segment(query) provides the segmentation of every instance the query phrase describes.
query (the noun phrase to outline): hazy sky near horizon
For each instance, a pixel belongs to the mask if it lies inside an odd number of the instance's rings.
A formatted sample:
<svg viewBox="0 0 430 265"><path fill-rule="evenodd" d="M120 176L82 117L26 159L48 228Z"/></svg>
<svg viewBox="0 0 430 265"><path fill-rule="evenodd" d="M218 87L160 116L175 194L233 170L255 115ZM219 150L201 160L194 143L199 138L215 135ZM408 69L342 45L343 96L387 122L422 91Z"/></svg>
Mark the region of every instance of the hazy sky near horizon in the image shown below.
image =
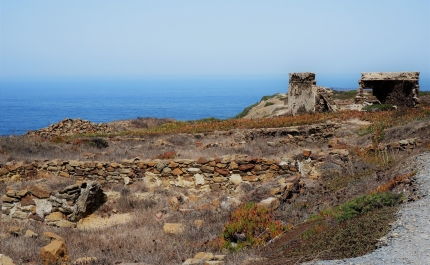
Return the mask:
<svg viewBox="0 0 430 265"><path fill-rule="evenodd" d="M256 1L252 0L206 1L199 0L119 1L100 0L86 1L12 1L0 0L0 78L96 76L100 77L214 75L286 75L290 72L313 71L318 75L345 76L356 75L362 72L385 71L421 71L421 78L430 80L430 0L365 0L355 1L333 0L303 0L299 1L275 0Z"/></svg>

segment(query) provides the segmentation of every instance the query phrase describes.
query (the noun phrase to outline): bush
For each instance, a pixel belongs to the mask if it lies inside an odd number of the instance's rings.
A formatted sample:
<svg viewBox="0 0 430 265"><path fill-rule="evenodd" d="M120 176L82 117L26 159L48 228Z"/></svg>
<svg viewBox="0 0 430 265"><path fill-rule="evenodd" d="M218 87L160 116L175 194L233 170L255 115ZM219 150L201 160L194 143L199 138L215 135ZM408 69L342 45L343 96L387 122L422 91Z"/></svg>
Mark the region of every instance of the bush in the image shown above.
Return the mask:
<svg viewBox="0 0 430 265"><path fill-rule="evenodd" d="M88 141L88 145L93 146L94 146L100 149L103 148L107 148L109 146L107 141L101 138L96 138L92 139Z"/></svg>
<svg viewBox="0 0 430 265"><path fill-rule="evenodd" d="M374 105L369 105L363 108L363 110L368 111L386 111L391 110L393 109L393 105L389 104L372 104Z"/></svg>
<svg viewBox="0 0 430 265"><path fill-rule="evenodd" d="M233 251L237 251L248 246L260 246L273 239L284 232L288 228L279 221L274 220L272 213L267 208L257 207L256 203L251 202L243 205L235 210L230 217L230 221L226 224L220 242L221 246L229 249Z"/></svg>
<svg viewBox="0 0 430 265"><path fill-rule="evenodd" d="M270 106L275 104L272 102L266 102L264 106L265 107Z"/></svg>
<svg viewBox="0 0 430 265"><path fill-rule="evenodd" d="M345 203L338 207L336 214L335 212L336 219L340 222L354 218L357 216L376 209L391 206L395 206L398 202L401 196L388 192L380 192L361 196L355 199L353 199Z"/></svg>

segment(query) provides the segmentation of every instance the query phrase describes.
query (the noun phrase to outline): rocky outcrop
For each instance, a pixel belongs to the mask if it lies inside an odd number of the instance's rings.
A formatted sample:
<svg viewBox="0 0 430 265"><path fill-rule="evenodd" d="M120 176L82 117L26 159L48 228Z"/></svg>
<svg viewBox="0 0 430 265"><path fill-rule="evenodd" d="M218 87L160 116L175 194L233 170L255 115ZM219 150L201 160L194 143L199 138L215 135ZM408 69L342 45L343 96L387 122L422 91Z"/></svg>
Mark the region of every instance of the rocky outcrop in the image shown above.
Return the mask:
<svg viewBox="0 0 430 265"><path fill-rule="evenodd" d="M77 119L66 119L59 122L60 123L53 124L48 127L35 131L28 131L27 135L43 137L44 138L51 138L59 136L69 136L77 134L109 134L112 130L107 124L103 123L97 124L91 122L87 120Z"/></svg>
<svg viewBox="0 0 430 265"><path fill-rule="evenodd" d="M104 201L104 194L99 184L95 182L84 182L79 185L77 184L68 186L58 191L51 191L47 186L42 183L36 184L28 189L20 190L16 190L10 186L6 188L6 194L2 198L2 218L25 219L29 218L45 222L51 225L55 225L63 227L72 227L77 226L71 222L75 222L95 211Z"/></svg>

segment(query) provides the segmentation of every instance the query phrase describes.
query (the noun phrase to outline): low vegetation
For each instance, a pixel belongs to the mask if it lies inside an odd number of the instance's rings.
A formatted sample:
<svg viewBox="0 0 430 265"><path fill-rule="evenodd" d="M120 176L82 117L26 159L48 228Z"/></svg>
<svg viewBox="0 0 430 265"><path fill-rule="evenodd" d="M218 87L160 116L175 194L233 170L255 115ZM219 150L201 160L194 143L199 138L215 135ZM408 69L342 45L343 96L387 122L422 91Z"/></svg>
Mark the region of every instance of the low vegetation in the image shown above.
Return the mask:
<svg viewBox="0 0 430 265"><path fill-rule="evenodd" d="M408 195L400 193L411 188L415 171L409 167L408 157L412 157L430 146L428 131L424 125L430 121L430 107L424 106L416 109L382 110L374 113L353 111L330 113L309 114L248 120L244 119L221 120L210 118L188 122L168 120L157 121L150 118L139 118L132 122L133 129L105 136L93 135L54 138L49 141L22 136L0 137L0 165L12 161L24 161L29 163L36 159L72 159L88 161L118 161L138 156L149 159L206 158L245 154L256 157L270 157L274 159L289 155L295 159L304 158L303 149L312 149L312 158L317 164L320 149L329 152L327 140L310 142L303 137L302 141L281 145L276 145L289 136L278 136L249 134L246 138L240 129L271 128L302 126L327 122L339 122L339 127L329 137L346 137L348 141L338 142L336 148L347 151L349 155L341 161L334 156L324 160L325 168L319 168L322 175L312 182L296 189L296 197L284 197L272 190L271 181L276 182L281 179L272 178L264 185L257 183L241 183L239 188L201 194L195 190L175 187L169 190L159 188L151 189L138 181L127 186L123 184L103 183L103 188L111 193L110 200L96 211L95 215L105 220L119 214L130 217L130 222L88 231L83 230L48 227L38 222L19 223L14 220L3 222L0 228L0 253L7 253L18 265L32 261L40 264L39 249L45 244L41 238L8 237L8 227L18 225L42 235L43 231L54 231L65 238L72 260L85 256L93 256L99 258L98 264L114 264L122 262L146 262L150 264L180 264L200 251L210 251L214 253L226 253L226 265L239 264L247 257L256 256L266 258L261 264L295 264L316 259L333 259L359 256L375 249L379 239L389 231L399 204ZM422 145L406 150L379 150L379 144L404 139L397 136L404 133L423 139ZM274 194L280 198L280 207L272 211L257 206L257 202ZM183 235L167 235L162 231L164 223L186 223ZM239 189L242 195L240 206L231 208L221 206L230 198L236 195ZM70 183L70 179L57 178L60 183L54 183L44 175L36 177L55 187ZM354 119L370 123L352 128L344 125ZM12 184L0 183L0 196L5 194L6 186ZM23 187L40 180L34 179L19 184ZM394 128L399 132L389 132ZM215 165L222 167L222 162Z"/></svg>
<svg viewBox="0 0 430 265"><path fill-rule="evenodd" d="M286 226L282 224L279 220L275 220L272 213L267 209L262 207L258 207L254 202L250 202L244 204L233 211L230 217L230 219L225 226L220 241L220 246L234 251L240 250L246 247L261 246L281 235L287 228Z"/></svg>

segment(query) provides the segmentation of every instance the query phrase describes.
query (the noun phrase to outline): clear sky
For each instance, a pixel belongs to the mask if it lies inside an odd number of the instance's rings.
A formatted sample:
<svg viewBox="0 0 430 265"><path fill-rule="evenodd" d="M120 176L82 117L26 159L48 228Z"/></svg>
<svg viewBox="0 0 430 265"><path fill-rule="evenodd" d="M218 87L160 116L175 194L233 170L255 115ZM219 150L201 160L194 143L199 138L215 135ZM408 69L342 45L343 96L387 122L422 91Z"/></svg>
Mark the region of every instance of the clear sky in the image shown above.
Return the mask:
<svg viewBox="0 0 430 265"><path fill-rule="evenodd" d="M430 0L298 0L294 1L282 0L219 0L215 1L195 0L114 1L102 0L44 1L18 1L0 0L0 78L49 77L120 77L222 75L286 75L290 72L311 71L320 76L354 76L354 87L361 72L386 71L420 71L422 80L430 80Z"/></svg>

